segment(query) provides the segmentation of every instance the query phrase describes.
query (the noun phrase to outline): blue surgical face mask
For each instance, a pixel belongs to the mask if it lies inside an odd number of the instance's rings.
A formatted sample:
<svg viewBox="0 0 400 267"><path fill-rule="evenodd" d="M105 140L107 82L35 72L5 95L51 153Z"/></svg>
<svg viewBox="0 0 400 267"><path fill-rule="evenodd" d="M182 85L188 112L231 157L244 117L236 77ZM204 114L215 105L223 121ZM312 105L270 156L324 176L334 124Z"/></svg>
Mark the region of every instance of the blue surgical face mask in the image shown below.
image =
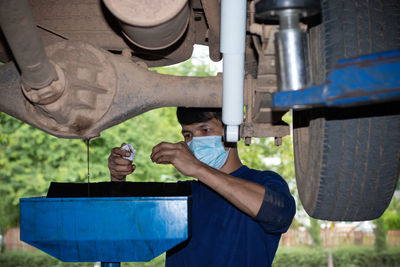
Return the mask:
<svg viewBox="0 0 400 267"><path fill-rule="evenodd" d="M190 149L196 158L202 162L216 169L220 169L225 163L229 154L229 150L225 150L222 141L222 136L202 136L200 137L193 137L191 141L187 143Z"/></svg>

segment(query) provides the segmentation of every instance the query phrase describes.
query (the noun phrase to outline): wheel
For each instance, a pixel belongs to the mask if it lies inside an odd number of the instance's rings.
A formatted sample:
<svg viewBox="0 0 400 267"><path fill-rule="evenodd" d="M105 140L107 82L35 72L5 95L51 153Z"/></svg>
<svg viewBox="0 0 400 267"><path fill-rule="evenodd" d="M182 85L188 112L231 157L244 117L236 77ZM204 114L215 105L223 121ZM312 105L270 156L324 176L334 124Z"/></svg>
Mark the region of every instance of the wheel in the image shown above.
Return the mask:
<svg viewBox="0 0 400 267"><path fill-rule="evenodd" d="M295 111L293 117L293 132L296 179L300 198L307 213L313 218L336 221L354 221L371 220L380 217L390 202L397 184L400 168L400 102L353 108L326 108ZM363 0L322 0L322 23L310 30L310 47L314 82L320 85L325 79L326 74L341 58L349 58L381 51L400 49L400 2L396 0L379 1Z"/></svg>

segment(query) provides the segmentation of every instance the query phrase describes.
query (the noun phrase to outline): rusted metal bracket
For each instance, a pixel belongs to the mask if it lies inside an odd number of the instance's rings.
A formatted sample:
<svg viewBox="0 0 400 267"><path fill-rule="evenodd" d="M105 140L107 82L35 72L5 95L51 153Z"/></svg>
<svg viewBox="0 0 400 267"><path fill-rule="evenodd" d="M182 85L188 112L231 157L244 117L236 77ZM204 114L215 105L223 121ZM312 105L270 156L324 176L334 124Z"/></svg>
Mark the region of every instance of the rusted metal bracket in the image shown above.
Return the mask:
<svg viewBox="0 0 400 267"><path fill-rule="evenodd" d="M251 137L274 137L278 140L277 145L281 145L279 141L282 137L290 134L290 129L288 125L280 119L286 112L272 110L272 94L277 91L277 78L275 64L274 39L274 35L277 30L276 26L269 29L264 29L260 32L262 43L257 36L253 36L254 46L257 47L258 55L258 68L257 79L251 79L250 75L246 79L245 93L246 113L244 122L241 128L241 137L245 139L246 146L251 144ZM267 37L262 34L268 33Z"/></svg>
<svg viewBox="0 0 400 267"><path fill-rule="evenodd" d="M271 93L268 92L258 93L256 84L258 81L248 76L245 81L245 88L246 92L245 97L246 109L245 120L241 127L241 137L245 139L245 145L251 145L251 137L274 137L278 140L285 136L290 134L290 130L289 125L282 121L281 119L285 112L275 112L265 106L258 106L255 104L260 102L260 97L264 97L271 98ZM276 146L282 143L276 142ZM260 113L265 115L259 115Z"/></svg>

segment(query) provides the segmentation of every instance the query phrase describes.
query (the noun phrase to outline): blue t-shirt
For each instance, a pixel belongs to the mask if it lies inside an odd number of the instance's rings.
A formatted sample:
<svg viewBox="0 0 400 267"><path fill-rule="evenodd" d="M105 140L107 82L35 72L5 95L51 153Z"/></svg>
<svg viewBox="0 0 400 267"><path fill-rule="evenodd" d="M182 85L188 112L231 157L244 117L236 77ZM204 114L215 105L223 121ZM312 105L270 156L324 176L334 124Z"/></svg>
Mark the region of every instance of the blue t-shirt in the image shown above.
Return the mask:
<svg viewBox="0 0 400 267"><path fill-rule="evenodd" d="M240 211L217 193L202 183L192 181L191 238L167 252L166 267L178 267L185 266L190 267L237 266L244 267L271 266L282 233L286 232L292 221L295 211L295 202L289 191L287 184L279 175L271 171L261 171L250 169L246 166L242 166L230 175L266 186L266 191L263 203L257 216L253 218Z"/></svg>

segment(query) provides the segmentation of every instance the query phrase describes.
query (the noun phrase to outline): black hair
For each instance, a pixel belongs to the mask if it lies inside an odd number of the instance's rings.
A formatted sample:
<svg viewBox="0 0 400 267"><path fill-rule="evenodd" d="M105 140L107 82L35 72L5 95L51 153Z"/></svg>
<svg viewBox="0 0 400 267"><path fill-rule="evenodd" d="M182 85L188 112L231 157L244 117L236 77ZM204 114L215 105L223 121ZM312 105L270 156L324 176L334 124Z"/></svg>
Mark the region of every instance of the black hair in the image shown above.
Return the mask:
<svg viewBox="0 0 400 267"><path fill-rule="evenodd" d="M187 125L195 123L204 122L205 122L214 118L222 122L222 109L220 108L194 108L178 107L177 110L177 116L178 122L182 125Z"/></svg>

